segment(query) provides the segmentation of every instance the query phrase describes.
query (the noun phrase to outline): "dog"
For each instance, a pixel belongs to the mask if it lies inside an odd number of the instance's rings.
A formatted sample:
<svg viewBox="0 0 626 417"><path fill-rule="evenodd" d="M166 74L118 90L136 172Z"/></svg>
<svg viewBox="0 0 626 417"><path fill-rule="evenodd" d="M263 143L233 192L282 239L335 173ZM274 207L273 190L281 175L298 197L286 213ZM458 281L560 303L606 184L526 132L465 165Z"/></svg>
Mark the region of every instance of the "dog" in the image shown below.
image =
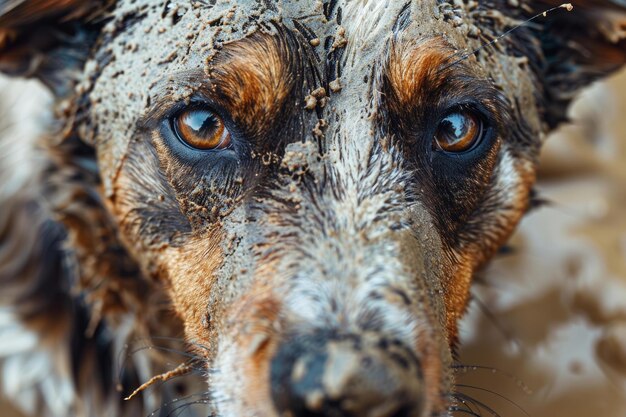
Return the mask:
<svg viewBox="0 0 626 417"><path fill-rule="evenodd" d="M5 392L25 411L38 416L101 416L174 415L193 402L202 406L187 415L282 417L308 416L419 417L477 413L464 406L453 386L458 323L467 306L473 275L495 255L533 203L532 187L543 137L566 119L567 105L583 86L620 68L626 61L626 5L620 0L588 0L565 6L551 0L421 1L347 0L302 1L150 0L7 0L0 2L0 70L10 75L37 78L54 94L54 119L24 165L7 151L0 174L7 191L0 193L0 281L2 285L0 329L7 335L0 342Z"/></svg>

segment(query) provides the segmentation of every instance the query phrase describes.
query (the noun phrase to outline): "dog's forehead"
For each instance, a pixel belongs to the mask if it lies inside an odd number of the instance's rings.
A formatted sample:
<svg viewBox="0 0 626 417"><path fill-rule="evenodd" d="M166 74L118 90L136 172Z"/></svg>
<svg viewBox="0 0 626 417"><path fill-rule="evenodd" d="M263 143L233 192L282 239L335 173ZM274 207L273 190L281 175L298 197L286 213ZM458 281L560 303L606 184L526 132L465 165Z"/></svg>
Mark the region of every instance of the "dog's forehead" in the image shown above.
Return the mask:
<svg viewBox="0 0 626 417"><path fill-rule="evenodd" d="M202 81L202 77L181 77L187 81L182 84L180 74L207 74L213 58L230 44L261 30L271 35L277 26L284 26L310 39L319 39L320 44L316 49L320 62L329 59L334 49L341 49L335 64L341 66L341 80L344 90L333 102L347 109L351 104L367 102L370 84L364 80L371 76L375 63L384 58L391 37L407 39L442 37L454 49L461 52L480 45L480 40L468 38L468 33L475 30L467 6L446 7L445 2L432 0L407 2L372 0L342 0L326 2L282 1L238 1L182 2L142 0L128 0L117 3L113 18L104 29L101 44L93 60L86 65L84 90L89 91L90 113L84 132L97 146L105 192L112 194L112 185L136 130L138 120L165 94L173 101L185 99ZM484 75L494 80L506 93L532 101L532 87L521 72L515 59L492 54L484 57L490 69ZM457 24L462 17L465 23Z"/></svg>

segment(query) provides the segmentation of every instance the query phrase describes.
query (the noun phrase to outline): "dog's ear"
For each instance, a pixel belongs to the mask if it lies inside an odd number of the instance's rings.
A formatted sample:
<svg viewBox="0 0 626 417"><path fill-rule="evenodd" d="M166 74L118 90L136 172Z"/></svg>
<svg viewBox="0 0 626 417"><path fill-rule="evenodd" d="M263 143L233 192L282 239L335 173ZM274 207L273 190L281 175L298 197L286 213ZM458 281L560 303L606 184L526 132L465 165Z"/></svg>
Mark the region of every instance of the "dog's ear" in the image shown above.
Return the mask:
<svg viewBox="0 0 626 417"><path fill-rule="evenodd" d="M91 47L98 33L98 28L104 12L112 2L105 0L0 0L0 71L10 75L38 78L59 96L65 95L68 91L88 56Z"/></svg>
<svg viewBox="0 0 626 417"><path fill-rule="evenodd" d="M554 7L560 7L551 13L537 19L529 26L537 43L535 59L535 71L542 87L546 122L552 128L565 119L568 105L580 89L595 80L616 71L626 63L626 0L580 0L571 3L572 8L558 0L528 0L520 6L523 16L527 18Z"/></svg>

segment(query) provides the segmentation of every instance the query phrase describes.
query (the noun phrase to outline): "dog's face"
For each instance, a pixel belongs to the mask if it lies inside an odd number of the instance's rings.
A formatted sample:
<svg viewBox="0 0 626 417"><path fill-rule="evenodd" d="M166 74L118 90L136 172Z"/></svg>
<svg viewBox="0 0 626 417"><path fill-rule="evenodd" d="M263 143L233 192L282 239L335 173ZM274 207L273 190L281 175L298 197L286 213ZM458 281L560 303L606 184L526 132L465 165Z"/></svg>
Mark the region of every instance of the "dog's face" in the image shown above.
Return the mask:
<svg viewBox="0 0 626 417"><path fill-rule="evenodd" d="M129 247L147 269L169 283L173 300L190 340L211 347L206 364L216 371L210 378L220 414L230 416L317 415L426 416L445 410L450 387L451 345L455 338L456 322L465 308L472 273L505 239L526 208L539 141L538 111L530 105L523 119L515 101L534 103L531 75L512 57L490 53L462 60L463 52L480 44L467 41L442 12L437 19L435 1L412 4L371 2L338 4L324 8L314 3L297 6L222 5L175 10L164 20L162 8L153 8L109 42L97 65L88 118L111 207ZM494 62L506 68L506 78L495 70Z"/></svg>
<svg viewBox="0 0 626 417"><path fill-rule="evenodd" d="M176 311L184 321L186 335L206 360L216 416L427 416L444 414L453 399L451 369L457 322L466 306L472 276L503 244L528 206L542 134L563 115L567 99L553 97L555 84L570 82L566 92L572 92L584 79L579 71L564 79L545 70L560 66L544 59L548 47L526 27L492 47L468 53L508 29L527 9L493 10L499 4L363 1L298 2L162 2L118 1L85 66L77 126L82 138L96 148L105 199L124 242L145 273L167 283Z"/></svg>

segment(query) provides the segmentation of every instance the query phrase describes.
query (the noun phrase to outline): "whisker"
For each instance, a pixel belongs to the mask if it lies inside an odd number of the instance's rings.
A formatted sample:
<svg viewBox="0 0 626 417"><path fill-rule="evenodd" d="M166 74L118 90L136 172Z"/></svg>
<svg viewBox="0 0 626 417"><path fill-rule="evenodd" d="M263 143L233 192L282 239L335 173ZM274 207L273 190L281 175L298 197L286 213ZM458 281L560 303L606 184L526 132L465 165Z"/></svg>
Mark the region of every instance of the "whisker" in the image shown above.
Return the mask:
<svg viewBox="0 0 626 417"><path fill-rule="evenodd" d="M493 314L486 304L479 298L477 294L471 293L471 298L476 301L476 303L479 309L485 316L504 337L507 342L511 342L515 344L519 348L520 343L504 325L500 322L495 314Z"/></svg>
<svg viewBox="0 0 626 417"><path fill-rule="evenodd" d="M182 338L178 338L165 336L154 336L150 338L155 340L172 341L179 341L185 344L199 348L206 351L208 351L211 349L207 346L196 342L191 342L186 340Z"/></svg>
<svg viewBox="0 0 626 417"><path fill-rule="evenodd" d="M458 398L464 399L485 410L495 417L501 417L501 415L492 408L488 406L483 402L476 399L466 394L458 392L456 392L455 395Z"/></svg>
<svg viewBox="0 0 626 417"><path fill-rule="evenodd" d="M156 350L170 353L174 353L187 358L195 360L203 360L204 358L186 351L182 351L177 349L156 345L147 345L135 349L128 355L132 355L131 356L142 351L147 350L152 350L152 349Z"/></svg>
<svg viewBox="0 0 626 417"><path fill-rule="evenodd" d="M457 412L463 413L476 417L482 417L481 415L474 412L470 410L462 408L454 407L450 407L448 410L454 413Z"/></svg>
<svg viewBox="0 0 626 417"><path fill-rule="evenodd" d="M172 376L171 377L164 381L159 381L154 384L154 388L152 394L148 393L146 396L150 395L154 395L155 392L162 392L161 390L165 385L166 384L170 382L189 375L190 374L182 374L178 375Z"/></svg>
<svg viewBox="0 0 626 417"><path fill-rule="evenodd" d="M464 398L460 396L455 396L457 397L453 397L458 401L461 401L465 406L466 404L466 409L468 409L473 412L480 415L481 417L483 416L482 409L476 402L473 398L468 396ZM470 404L474 406L476 410L476 411L470 406Z"/></svg>
<svg viewBox="0 0 626 417"><path fill-rule="evenodd" d="M122 385L121 383L124 371L126 368L126 364L129 359L128 348L130 347L126 343L123 348L119 352L117 356L117 364L120 364L119 369L117 373L116 386L117 391L122 391ZM124 354L125 356L124 360L121 359Z"/></svg>
<svg viewBox="0 0 626 417"><path fill-rule="evenodd" d="M209 401L211 400L209 392L202 392L193 394L178 398L175 398L171 400L161 404L161 406L152 411L147 417L153 417L162 410L178 402L193 399L194 397L205 396L207 397L200 399L203 400Z"/></svg>
<svg viewBox="0 0 626 417"><path fill-rule="evenodd" d="M449 397L453 399L457 402L457 406L462 406L466 409L474 413L480 413L480 409L476 410L476 411L472 408L472 404L466 401L465 399L461 398L456 398L455 393L451 393ZM476 406L475 403L474 406Z"/></svg>
<svg viewBox="0 0 626 417"><path fill-rule="evenodd" d="M172 416L172 417L176 417L178 416L184 411L188 408L194 405L201 404L209 404L209 399L199 399L201 400L192 401L178 406L172 409L167 415L167 417Z"/></svg>
<svg viewBox="0 0 626 417"><path fill-rule="evenodd" d="M524 381L518 378L512 374L503 370L499 368L492 367L481 365L475 365L455 364L450 367L456 371L461 371L465 372L469 370L470 371L478 371L476 370L489 371L494 374L496 373L501 374L515 382L516 386L520 388L524 393L528 395L532 395L533 391L529 386L524 383Z"/></svg>
<svg viewBox="0 0 626 417"><path fill-rule="evenodd" d="M528 417L530 417L529 413L525 411L522 407L512 400L494 391L487 389L479 387L463 384L455 384L456 387L466 388L473 389L489 393L498 397L513 405Z"/></svg>

